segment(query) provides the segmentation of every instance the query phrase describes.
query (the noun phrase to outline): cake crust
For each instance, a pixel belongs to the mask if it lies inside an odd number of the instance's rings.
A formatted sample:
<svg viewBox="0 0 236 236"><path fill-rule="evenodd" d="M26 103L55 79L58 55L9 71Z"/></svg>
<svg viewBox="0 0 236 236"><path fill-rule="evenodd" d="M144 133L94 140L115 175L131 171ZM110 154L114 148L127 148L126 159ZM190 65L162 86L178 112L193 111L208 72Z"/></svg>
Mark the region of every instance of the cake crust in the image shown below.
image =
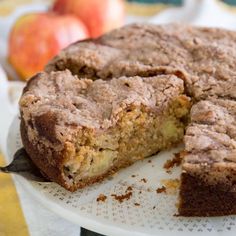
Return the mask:
<svg viewBox="0 0 236 236"><path fill-rule="evenodd" d="M189 94L197 100L204 99L209 96L213 96L236 99L236 82L235 78L236 54L232 47L235 47L236 37L235 32L229 30L199 27L194 27L183 25L173 24L167 25L133 24L113 31L97 39L84 42L77 42L65 49L46 66L46 71L55 71L68 69L74 74L93 79L109 79L114 77L143 75L153 71L161 73L172 74L174 70L184 75L186 89Z"/></svg>

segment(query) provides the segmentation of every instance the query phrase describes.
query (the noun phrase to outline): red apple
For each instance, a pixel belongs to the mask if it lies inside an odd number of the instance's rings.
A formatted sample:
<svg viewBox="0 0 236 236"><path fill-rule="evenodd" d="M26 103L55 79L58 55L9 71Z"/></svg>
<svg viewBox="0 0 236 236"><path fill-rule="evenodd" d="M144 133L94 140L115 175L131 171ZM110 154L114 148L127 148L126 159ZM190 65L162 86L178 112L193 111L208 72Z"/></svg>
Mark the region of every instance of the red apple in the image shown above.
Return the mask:
<svg viewBox="0 0 236 236"><path fill-rule="evenodd" d="M9 50L8 57L9 61L14 67L22 79L27 79L37 72L42 70L48 61L58 53L62 49L74 42L88 37L87 30L83 23L73 16L69 15L62 16L51 13L32 13L20 17L11 30L9 40Z"/></svg>
<svg viewBox="0 0 236 236"><path fill-rule="evenodd" d="M82 20L87 27L91 36L93 37L97 37L104 33L113 29L119 27L123 24L124 16L124 5L123 0L56 0L53 7L54 11L60 14L75 14L78 18Z"/></svg>

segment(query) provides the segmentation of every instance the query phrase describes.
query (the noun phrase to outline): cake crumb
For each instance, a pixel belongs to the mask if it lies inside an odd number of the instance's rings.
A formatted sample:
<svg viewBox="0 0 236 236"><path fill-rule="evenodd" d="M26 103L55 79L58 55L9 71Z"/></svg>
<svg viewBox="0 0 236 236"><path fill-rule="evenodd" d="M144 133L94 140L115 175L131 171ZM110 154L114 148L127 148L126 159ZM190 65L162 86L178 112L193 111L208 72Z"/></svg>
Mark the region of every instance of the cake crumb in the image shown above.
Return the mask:
<svg viewBox="0 0 236 236"><path fill-rule="evenodd" d="M139 191L139 194L143 193L141 192L143 191Z"/></svg>
<svg viewBox="0 0 236 236"><path fill-rule="evenodd" d="M175 205L176 208L179 208L180 206L180 202L176 202Z"/></svg>
<svg viewBox="0 0 236 236"><path fill-rule="evenodd" d="M177 213L173 214L174 217L178 217L181 216Z"/></svg>
<svg viewBox="0 0 236 236"><path fill-rule="evenodd" d="M161 193L165 192L166 194L166 187L164 186L160 187L162 188L157 188L156 191L158 194Z"/></svg>
<svg viewBox="0 0 236 236"><path fill-rule="evenodd" d="M164 165L163 167L167 170L167 173L170 173L169 170L170 169L174 167L175 166L179 166L181 164L182 158L183 157L182 153L176 153L175 155L174 153L174 157L170 160L167 160Z"/></svg>
<svg viewBox="0 0 236 236"><path fill-rule="evenodd" d="M157 206L153 206L153 211L156 207Z"/></svg>
<svg viewBox="0 0 236 236"><path fill-rule="evenodd" d="M147 180L144 178L143 178L139 181L142 182L147 183Z"/></svg>
<svg viewBox="0 0 236 236"><path fill-rule="evenodd" d="M105 201L107 198L107 196L103 194L100 194L97 199L97 202L101 202L99 201L104 202L105 202Z"/></svg>
<svg viewBox="0 0 236 236"><path fill-rule="evenodd" d="M133 178L137 176L135 175L131 175L132 178L133 176Z"/></svg>
<svg viewBox="0 0 236 236"><path fill-rule="evenodd" d="M132 192L128 192L128 193L121 195L111 194L112 198L113 196L115 200L119 201L119 203L121 203L125 200L129 200L131 198L132 194Z"/></svg>
<svg viewBox="0 0 236 236"><path fill-rule="evenodd" d="M148 163L151 163L152 161L153 160L148 160Z"/></svg>
<svg viewBox="0 0 236 236"><path fill-rule="evenodd" d="M166 188L168 194L176 194L176 193L179 188L180 184L180 180L178 179L167 179L165 180L161 180L162 183Z"/></svg>
<svg viewBox="0 0 236 236"><path fill-rule="evenodd" d="M113 196L115 200L119 201L119 203L121 203L125 200L129 200L131 198L132 194L132 187L131 186L127 187L127 188L125 192L126 193L121 195L111 194L112 198Z"/></svg>
<svg viewBox="0 0 236 236"><path fill-rule="evenodd" d="M140 204L138 203L134 203L135 206L140 206Z"/></svg>
<svg viewBox="0 0 236 236"><path fill-rule="evenodd" d="M126 193L128 191L132 191L132 187L130 186L128 186L126 190Z"/></svg>

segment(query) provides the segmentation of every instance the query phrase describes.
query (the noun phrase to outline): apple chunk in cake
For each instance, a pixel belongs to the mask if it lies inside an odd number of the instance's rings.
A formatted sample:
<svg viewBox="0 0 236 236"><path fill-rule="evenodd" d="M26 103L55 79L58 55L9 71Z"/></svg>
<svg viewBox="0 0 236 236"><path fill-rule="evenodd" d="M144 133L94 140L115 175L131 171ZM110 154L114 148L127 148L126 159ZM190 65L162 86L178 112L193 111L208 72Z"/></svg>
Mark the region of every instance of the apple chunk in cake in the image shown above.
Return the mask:
<svg viewBox="0 0 236 236"><path fill-rule="evenodd" d="M184 90L183 81L173 75L163 75L143 78L139 76L115 78L108 81L100 80L80 79L67 71L62 72L40 73L29 82L20 101L21 119L21 132L24 145L32 160L49 179L58 183L71 191L101 180L106 176L113 173L119 169L174 145L182 140L190 106L190 99L183 94Z"/></svg>

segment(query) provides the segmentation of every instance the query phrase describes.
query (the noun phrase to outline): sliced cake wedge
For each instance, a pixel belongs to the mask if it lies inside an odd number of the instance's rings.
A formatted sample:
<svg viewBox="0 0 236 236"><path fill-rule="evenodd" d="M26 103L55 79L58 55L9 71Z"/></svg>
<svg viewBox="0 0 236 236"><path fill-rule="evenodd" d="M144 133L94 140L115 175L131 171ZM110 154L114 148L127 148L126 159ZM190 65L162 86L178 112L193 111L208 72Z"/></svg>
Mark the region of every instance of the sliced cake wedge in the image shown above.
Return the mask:
<svg viewBox="0 0 236 236"><path fill-rule="evenodd" d="M97 182L121 168L130 165L136 161L145 158L162 150L172 147L183 139L184 131L190 107L190 99L184 93L183 81L174 75L155 76L146 78L138 77L123 77L106 81L102 80L79 79L68 71L60 71L62 72L40 73L29 81L20 100L21 122L21 133L24 146L29 155L45 176L49 179L58 183L67 189L73 191L92 183Z"/></svg>

